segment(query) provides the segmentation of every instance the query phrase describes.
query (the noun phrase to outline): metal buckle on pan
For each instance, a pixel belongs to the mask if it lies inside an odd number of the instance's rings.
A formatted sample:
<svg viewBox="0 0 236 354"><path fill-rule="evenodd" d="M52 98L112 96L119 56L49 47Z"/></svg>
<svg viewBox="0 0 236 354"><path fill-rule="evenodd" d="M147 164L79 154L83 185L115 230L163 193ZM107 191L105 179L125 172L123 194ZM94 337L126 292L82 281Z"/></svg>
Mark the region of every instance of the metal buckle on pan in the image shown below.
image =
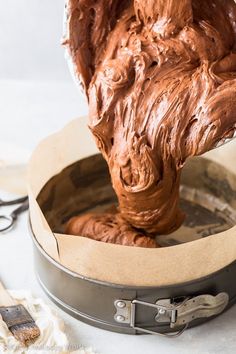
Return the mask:
<svg viewBox="0 0 236 354"><path fill-rule="evenodd" d="M155 302L157 303L151 303L135 299L131 301L127 300L119 299L114 302L116 309L116 313L114 317L115 321L120 323L129 324L132 328L141 332L152 334L156 334L173 338L178 336L184 332L190 322L198 318L207 318L218 314L222 312L228 304L229 298L228 293L222 292L215 296L207 294L196 296L191 298L183 296L184 300L180 302L176 302L175 299L160 299ZM169 324L171 329L176 329L178 332L166 333L159 333L136 325L136 309L137 305L152 307L157 310L155 317L155 322L162 324Z"/></svg>

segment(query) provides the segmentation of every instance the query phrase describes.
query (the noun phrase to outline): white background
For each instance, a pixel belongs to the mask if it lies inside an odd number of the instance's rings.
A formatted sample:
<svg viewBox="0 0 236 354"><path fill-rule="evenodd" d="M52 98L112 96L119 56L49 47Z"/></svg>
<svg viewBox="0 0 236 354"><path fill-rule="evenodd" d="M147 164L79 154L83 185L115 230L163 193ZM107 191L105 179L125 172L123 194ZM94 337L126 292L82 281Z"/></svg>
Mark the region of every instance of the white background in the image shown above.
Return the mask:
<svg viewBox="0 0 236 354"><path fill-rule="evenodd" d="M0 141L13 140L19 145L32 149L42 137L53 131L58 130L71 119L87 113L87 104L85 99L71 78L64 55L64 49L61 45L61 41L63 29L63 18L64 0L0 0L1 9L0 14L0 124ZM28 133L27 141L25 137L26 128Z"/></svg>
<svg viewBox="0 0 236 354"><path fill-rule="evenodd" d="M0 0L1 9L0 13L0 160L4 157L4 151L1 147L6 143L16 145L18 152L21 150L30 153L40 139L52 132L59 129L74 117L86 114L87 110L86 100L75 86L68 71L64 56L64 51L60 45L64 4L63 0ZM108 354L150 354L155 353L208 354L227 353L232 354L236 352L236 310L235 305L231 310L209 323L202 326L188 331L180 338L173 340L152 336L129 336L106 332L81 323L60 312L61 316L65 319L72 344L81 344L94 347L99 353ZM33 258L26 223L27 219L25 215L20 220L17 228L10 233L0 237L0 277L9 288L17 289L24 288L30 289L38 296L44 296L35 279L33 269Z"/></svg>
<svg viewBox="0 0 236 354"><path fill-rule="evenodd" d="M0 37L1 55L0 78L13 79L64 80L70 80L65 63L63 59L63 51L60 46L60 42L62 31L62 21L64 2L63 0L6 0L8 1L1 0L0 24L1 26Z"/></svg>

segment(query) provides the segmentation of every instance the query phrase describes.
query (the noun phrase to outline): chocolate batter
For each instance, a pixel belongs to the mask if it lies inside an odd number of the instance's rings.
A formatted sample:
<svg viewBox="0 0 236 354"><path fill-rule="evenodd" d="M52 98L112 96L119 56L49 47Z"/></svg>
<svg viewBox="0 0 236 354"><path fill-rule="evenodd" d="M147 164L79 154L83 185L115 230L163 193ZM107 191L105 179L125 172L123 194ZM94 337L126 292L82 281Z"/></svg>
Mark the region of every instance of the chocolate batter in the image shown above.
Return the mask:
<svg viewBox="0 0 236 354"><path fill-rule="evenodd" d="M81 81L89 101L89 127L95 137L97 144L108 164L114 189L119 200L119 210L114 214L89 215L75 218L68 223L67 232L108 242L148 247L158 245L150 241L150 237L160 234L168 234L178 228L185 218L179 207L179 186L181 170L188 157L201 154L213 148L223 139L232 137L236 128L236 7L234 0L132 0L68 0L67 11L68 34L65 41L75 66L76 74Z"/></svg>

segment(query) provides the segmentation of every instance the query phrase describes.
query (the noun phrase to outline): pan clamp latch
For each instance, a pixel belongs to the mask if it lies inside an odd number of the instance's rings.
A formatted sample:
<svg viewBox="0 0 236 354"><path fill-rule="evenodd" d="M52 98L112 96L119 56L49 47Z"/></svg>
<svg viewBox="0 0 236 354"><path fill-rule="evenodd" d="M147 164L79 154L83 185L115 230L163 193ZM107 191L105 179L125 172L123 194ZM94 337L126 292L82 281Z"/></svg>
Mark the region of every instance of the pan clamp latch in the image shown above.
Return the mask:
<svg viewBox="0 0 236 354"><path fill-rule="evenodd" d="M220 314L226 307L229 301L228 293L222 292L215 296L207 294L200 295L193 297L185 297L170 299L159 299L154 303L138 300L139 299L129 300L117 299L114 303L116 310L114 317L115 321L121 324L128 324L135 330L142 332L153 334L159 334L170 337L176 337L183 333L188 326L189 323L199 318L206 318ZM142 327L136 324L136 316L137 306L153 308L155 310L154 317L155 322L160 325L168 324L172 333L165 334L159 333L147 328ZM172 331L176 329L176 332Z"/></svg>

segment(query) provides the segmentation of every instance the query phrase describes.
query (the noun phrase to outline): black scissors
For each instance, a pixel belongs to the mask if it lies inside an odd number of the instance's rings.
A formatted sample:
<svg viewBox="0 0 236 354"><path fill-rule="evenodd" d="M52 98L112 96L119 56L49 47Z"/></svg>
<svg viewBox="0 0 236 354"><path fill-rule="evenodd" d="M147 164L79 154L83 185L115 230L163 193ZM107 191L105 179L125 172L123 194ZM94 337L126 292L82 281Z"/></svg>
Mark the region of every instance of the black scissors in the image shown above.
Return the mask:
<svg viewBox="0 0 236 354"><path fill-rule="evenodd" d="M0 207L4 206L8 206L20 204L21 205L14 210L8 215L0 215L0 233L9 230L13 227L16 222L18 217L22 212L26 211L29 207L28 196L25 196L20 198L8 201L3 201L5 200L0 199ZM2 220L4 225L1 228L1 222Z"/></svg>

